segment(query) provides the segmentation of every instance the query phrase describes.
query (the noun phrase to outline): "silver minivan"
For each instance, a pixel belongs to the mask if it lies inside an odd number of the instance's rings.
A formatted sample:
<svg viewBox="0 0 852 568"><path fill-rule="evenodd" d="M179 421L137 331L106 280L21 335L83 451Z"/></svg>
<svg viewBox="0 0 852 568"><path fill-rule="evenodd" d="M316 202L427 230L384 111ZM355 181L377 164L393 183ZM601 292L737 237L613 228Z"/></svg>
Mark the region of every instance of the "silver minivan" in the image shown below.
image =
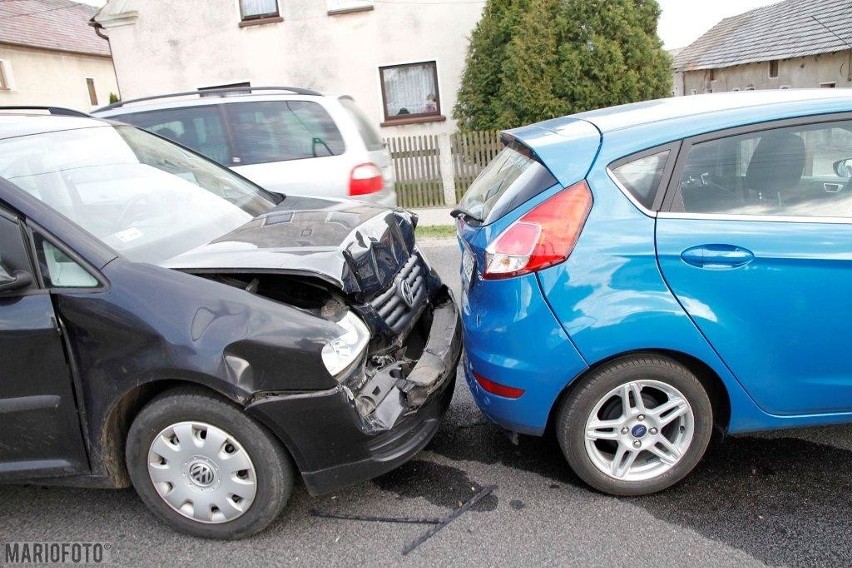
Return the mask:
<svg viewBox="0 0 852 568"><path fill-rule="evenodd" d="M96 116L126 122L172 140L230 168L268 190L284 193L312 196L353 198L391 206L396 206L395 183L391 158L375 128L350 97L326 94L296 87L259 87L239 86L154 96L119 102L92 112Z"/></svg>

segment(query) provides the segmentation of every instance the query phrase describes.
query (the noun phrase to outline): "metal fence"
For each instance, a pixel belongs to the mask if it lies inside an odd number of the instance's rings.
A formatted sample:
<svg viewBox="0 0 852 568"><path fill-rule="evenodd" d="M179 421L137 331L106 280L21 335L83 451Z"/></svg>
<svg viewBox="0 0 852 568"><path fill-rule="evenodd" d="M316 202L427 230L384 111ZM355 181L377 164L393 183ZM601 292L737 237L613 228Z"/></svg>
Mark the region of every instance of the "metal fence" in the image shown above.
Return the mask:
<svg viewBox="0 0 852 568"><path fill-rule="evenodd" d="M484 131L434 135L423 135L386 138L386 143L393 159L398 203L404 207L430 207L454 205L481 171L502 148L498 131Z"/></svg>

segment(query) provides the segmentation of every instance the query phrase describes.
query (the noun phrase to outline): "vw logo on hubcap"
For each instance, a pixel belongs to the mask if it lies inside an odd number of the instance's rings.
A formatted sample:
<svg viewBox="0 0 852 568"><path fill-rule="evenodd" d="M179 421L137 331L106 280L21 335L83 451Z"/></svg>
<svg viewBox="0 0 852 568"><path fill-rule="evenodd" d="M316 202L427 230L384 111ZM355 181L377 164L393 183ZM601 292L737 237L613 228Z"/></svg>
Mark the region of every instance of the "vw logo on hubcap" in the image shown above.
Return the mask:
<svg viewBox="0 0 852 568"><path fill-rule="evenodd" d="M396 291L401 300L410 308L414 306L414 294L408 281L402 278L401 278L396 281Z"/></svg>
<svg viewBox="0 0 852 568"><path fill-rule="evenodd" d="M190 478L198 485L204 487L211 485L213 483L215 476L213 469L208 465L202 462L195 462L190 466L189 471Z"/></svg>
<svg viewBox="0 0 852 568"><path fill-rule="evenodd" d="M634 438L640 438L644 436L647 432L647 427L643 425L639 424L633 427L631 432Z"/></svg>

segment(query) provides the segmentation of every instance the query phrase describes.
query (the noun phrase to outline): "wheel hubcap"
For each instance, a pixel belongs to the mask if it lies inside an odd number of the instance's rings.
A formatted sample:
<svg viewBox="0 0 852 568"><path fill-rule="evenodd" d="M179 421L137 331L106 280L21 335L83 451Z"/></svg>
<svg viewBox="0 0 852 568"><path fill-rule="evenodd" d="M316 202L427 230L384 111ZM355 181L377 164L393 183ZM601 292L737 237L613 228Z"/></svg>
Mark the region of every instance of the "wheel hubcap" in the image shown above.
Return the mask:
<svg viewBox="0 0 852 568"><path fill-rule="evenodd" d="M680 461L690 446L694 432L694 416L692 408L681 392L667 383L651 380L641 380L627 383L612 390L598 401L587 420L585 434L585 448L590 459L598 469L611 478L626 481L643 481L652 479L668 471Z"/></svg>
<svg viewBox="0 0 852 568"><path fill-rule="evenodd" d="M215 477L215 472L213 468L200 460L198 460L193 462L189 467L189 480L199 487L208 487L213 484Z"/></svg>
<svg viewBox="0 0 852 568"><path fill-rule="evenodd" d="M154 487L159 495L171 508L185 517L203 523L216 524L231 521L243 515L253 503L257 490L256 470L250 457L240 443L227 432L217 427L201 422L190 421L174 424L162 430L152 441L148 455L148 472Z"/></svg>

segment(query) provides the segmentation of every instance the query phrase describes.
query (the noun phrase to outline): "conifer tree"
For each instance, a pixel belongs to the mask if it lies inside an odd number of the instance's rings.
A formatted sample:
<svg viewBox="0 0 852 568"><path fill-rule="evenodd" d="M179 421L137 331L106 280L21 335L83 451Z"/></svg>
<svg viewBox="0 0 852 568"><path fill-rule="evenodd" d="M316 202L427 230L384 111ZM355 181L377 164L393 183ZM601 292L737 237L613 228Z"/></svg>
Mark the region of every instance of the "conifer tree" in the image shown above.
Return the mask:
<svg viewBox="0 0 852 568"><path fill-rule="evenodd" d="M480 130L508 128L576 112L670 95L672 76L670 59L655 31L660 10L655 0L488 0L482 18L472 33L465 69L454 115L462 129Z"/></svg>

